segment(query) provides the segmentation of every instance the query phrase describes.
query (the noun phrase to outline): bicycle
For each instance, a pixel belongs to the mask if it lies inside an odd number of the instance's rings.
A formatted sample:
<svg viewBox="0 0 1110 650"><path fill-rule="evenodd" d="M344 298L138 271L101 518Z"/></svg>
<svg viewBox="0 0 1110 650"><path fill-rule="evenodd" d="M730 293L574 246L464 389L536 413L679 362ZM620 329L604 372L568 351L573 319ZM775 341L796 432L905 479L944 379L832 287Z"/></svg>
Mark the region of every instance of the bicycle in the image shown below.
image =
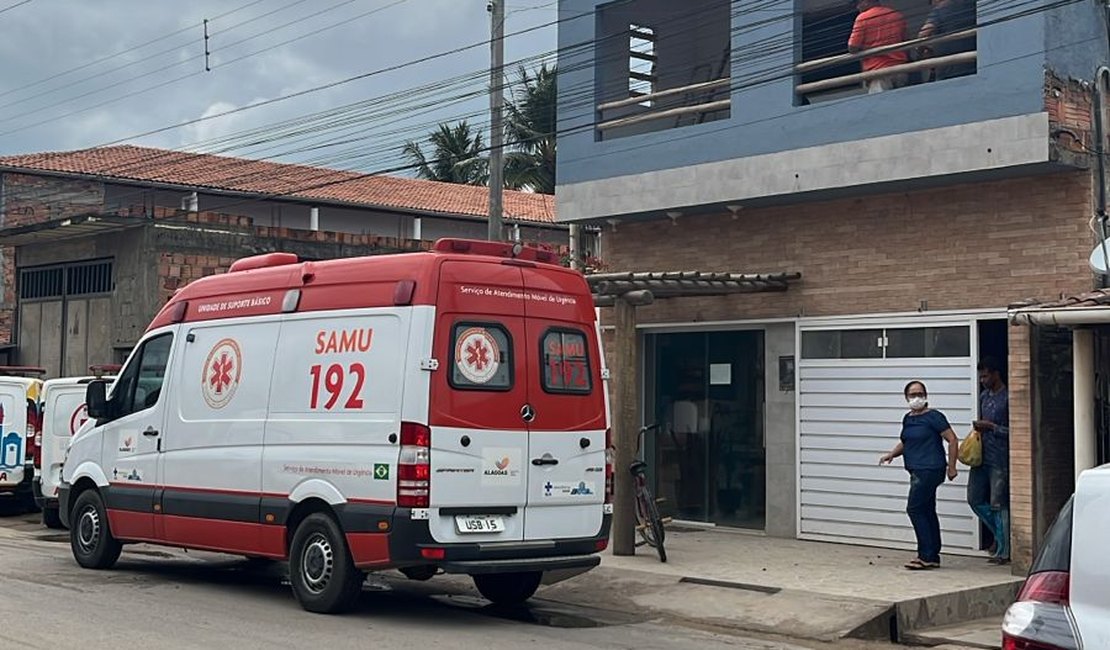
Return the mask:
<svg viewBox="0 0 1110 650"><path fill-rule="evenodd" d="M636 503L637 531L643 540L638 546L645 544L655 548L661 562L666 562L667 558L664 546L665 534L665 524L670 520L660 517L658 509L658 503L664 500L655 498L647 484L646 475L647 464L643 459L643 441L646 433L657 428L656 423L642 427L639 432L638 446L636 455L637 459L630 465L630 471L633 477Z"/></svg>

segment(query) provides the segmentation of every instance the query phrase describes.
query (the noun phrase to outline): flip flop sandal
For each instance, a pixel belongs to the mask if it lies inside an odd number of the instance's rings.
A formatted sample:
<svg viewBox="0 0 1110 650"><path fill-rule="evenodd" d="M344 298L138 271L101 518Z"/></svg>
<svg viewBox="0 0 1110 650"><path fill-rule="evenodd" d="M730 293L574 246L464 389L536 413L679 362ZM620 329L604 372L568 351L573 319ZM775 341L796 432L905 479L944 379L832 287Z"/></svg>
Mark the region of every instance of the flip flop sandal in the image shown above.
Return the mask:
<svg viewBox="0 0 1110 650"><path fill-rule="evenodd" d="M904 564L904 568L911 570L924 570L928 568L926 564L921 560L916 558Z"/></svg>

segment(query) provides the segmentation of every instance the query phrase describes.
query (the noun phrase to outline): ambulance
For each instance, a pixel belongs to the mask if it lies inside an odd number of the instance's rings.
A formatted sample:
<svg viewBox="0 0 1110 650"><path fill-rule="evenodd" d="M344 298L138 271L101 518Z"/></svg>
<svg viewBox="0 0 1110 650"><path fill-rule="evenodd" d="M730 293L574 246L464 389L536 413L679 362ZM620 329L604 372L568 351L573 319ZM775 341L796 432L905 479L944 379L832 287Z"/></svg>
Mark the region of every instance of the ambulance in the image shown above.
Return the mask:
<svg viewBox="0 0 1110 650"><path fill-rule="evenodd" d="M337 613L354 604L367 572L397 569L412 579L427 579L440 572L471 575L479 592L494 603L521 603L533 595L546 574L552 579L592 569L607 545L611 515L608 405L595 307L583 275L560 266L551 251L509 243L445 239L426 252L307 262L287 253L271 253L237 260L227 273L199 280L178 291L157 315L108 391L106 381L90 382L85 402L93 422L71 440L59 490L60 510L77 564L94 570L113 567L124 544L142 542L288 561L292 591L304 610Z"/></svg>
<svg viewBox="0 0 1110 650"><path fill-rule="evenodd" d="M34 511L36 506L33 491L34 468L33 463L36 436L41 422L39 415L39 398L42 385L41 377L46 373L45 369L28 366L0 366L0 496L15 500L17 509L21 511Z"/></svg>
<svg viewBox="0 0 1110 650"><path fill-rule="evenodd" d="M118 370L119 366L102 365L89 367L91 376L50 379L43 383L39 413L42 426L36 437L33 461L35 472L33 487L35 501L42 513L42 524L48 528L57 529L62 527L58 506L58 491L61 481L61 471L67 447L72 437L88 419L85 398L88 383L96 379L114 379L106 374Z"/></svg>

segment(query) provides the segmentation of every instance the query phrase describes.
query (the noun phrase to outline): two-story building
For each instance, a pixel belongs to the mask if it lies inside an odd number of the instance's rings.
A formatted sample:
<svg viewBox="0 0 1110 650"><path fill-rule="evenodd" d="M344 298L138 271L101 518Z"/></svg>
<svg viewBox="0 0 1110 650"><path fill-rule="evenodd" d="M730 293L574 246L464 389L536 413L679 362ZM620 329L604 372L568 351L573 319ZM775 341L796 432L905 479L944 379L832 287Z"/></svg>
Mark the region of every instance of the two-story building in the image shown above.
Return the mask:
<svg viewBox="0 0 1110 650"><path fill-rule="evenodd" d="M1015 565L1020 571L1072 486L1071 403L1057 394L1069 375L1049 373L1047 361L1058 357L1061 373L1070 368L1070 332L1053 328L1007 326L1008 304L1088 291L1099 283L1086 262L1095 243L1097 197L1105 179L1097 173L1105 128L1109 74L1106 7L1093 0L971 0L971 21L957 24L928 19L933 8L962 0L886 0L907 22L905 39L892 46L849 55L848 44L857 12L852 3L826 0L560 0L559 221L604 227L601 254L612 270L801 273L801 280L780 293L672 298L638 310L642 419L664 425L647 450L658 492L676 520L760 530L768 535L909 548L914 538L905 510L908 479L901 467L880 467L877 459L897 442L904 407L903 386L913 378L927 382L932 406L944 412L962 438L977 415L977 360L988 355L1005 361L1010 394L1011 514ZM947 552L977 553L991 542L965 502L966 472L940 490L939 513ZM860 60L894 52L908 53L891 67L861 66ZM897 79L881 92L867 92L871 81Z"/></svg>

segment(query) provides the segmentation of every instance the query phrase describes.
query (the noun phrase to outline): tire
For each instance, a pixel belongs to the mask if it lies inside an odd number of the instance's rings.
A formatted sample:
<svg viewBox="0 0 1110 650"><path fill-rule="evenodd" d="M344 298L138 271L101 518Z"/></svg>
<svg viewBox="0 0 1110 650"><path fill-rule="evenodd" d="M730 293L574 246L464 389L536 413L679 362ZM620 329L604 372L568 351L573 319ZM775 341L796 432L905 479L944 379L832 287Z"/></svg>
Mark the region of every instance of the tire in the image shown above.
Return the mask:
<svg viewBox="0 0 1110 650"><path fill-rule="evenodd" d="M354 566L345 538L340 528L333 518L323 513L314 513L305 518L299 525L294 534L290 550L289 577L295 597L306 611L328 614L340 613L348 610L357 602L365 575Z"/></svg>
<svg viewBox="0 0 1110 650"><path fill-rule="evenodd" d="M410 580L419 581L427 581L434 577L438 572L438 568L433 565L422 565L420 566L407 567L400 569L401 573Z"/></svg>
<svg viewBox="0 0 1110 650"><path fill-rule="evenodd" d="M667 559L664 546L665 538L665 530L658 509L657 504L650 492L645 489L637 500L637 514L639 515L641 535L647 544L655 548L661 562L665 563Z"/></svg>
<svg viewBox="0 0 1110 650"><path fill-rule="evenodd" d="M81 493L74 504L71 516L70 542L73 555L80 566L90 569L109 569L116 563L122 550L122 544L111 534L109 522L101 495L94 488Z"/></svg>
<svg viewBox="0 0 1110 650"><path fill-rule="evenodd" d="M497 605L519 605L526 601L534 595L538 588L542 579L542 572L528 572L524 573L480 574L472 576L476 587L483 597Z"/></svg>
<svg viewBox="0 0 1110 650"><path fill-rule="evenodd" d="M65 528L62 524L59 511L57 507L43 507L41 519L43 525L47 528L56 530Z"/></svg>

